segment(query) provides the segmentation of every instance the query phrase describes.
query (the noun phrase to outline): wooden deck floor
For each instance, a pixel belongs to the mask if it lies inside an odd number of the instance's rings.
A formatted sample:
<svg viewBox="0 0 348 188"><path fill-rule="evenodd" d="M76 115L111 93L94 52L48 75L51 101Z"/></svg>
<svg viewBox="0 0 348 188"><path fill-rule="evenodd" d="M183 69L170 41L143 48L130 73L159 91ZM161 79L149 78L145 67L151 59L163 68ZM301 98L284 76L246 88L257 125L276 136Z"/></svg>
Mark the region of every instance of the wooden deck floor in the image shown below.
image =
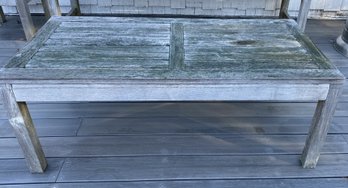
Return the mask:
<svg viewBox="0 0 348 188"><path fill-rule="evenodd" d="M4 110L0 105L0 187L107 187L178 188L184 187L215 188L232 187L291 188L295 187L338 188L348 187L348 85L346 85L338 106L322 156L316 169L302 169L299 160L315 105L314 103L148 103L70 103L48 104L28 104L49 163L46 174L29 174L17 141L6 119ZM325 21L311 20L308 24L307 33L348 78L348 59L335 52L331 43L341 32L345 21ZM24 43L24 35L17 17L9 17L9 21L0 27L0 64L3 65ZM39 27L43 22L43 17L35 17Z"/></svg>

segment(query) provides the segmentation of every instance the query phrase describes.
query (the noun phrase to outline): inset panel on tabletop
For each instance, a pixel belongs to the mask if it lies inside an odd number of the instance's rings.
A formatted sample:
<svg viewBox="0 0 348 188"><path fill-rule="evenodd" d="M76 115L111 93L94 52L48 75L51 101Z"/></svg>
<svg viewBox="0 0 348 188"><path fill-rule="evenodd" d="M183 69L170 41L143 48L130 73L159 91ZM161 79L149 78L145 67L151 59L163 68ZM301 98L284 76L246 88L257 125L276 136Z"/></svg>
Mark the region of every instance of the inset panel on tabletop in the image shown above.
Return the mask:
<svg viewBox="0 0 348 188"><path fill-rule="evenodd" d="M251 72L266 69L276 69L280 70L295 69L328 69L332 66L319 56L313 53L312 49L303 41L299 37L300 34L295 32L292 28L292 21L288 20L267 20L263 19L257 20L235 20L205 23L191 23L185 24L185 64L188 69L203 70L212 70L216 69L223 70L228 70L236 72Z"/></svg>
<svg viewBox="0 0 348 188"><path fill-rule="evenodd" d="M116 18L114 22L103 22L96 20L96 22L70 21L66 21L62 22L44 43L41 47L25 66L25 68L47 68L82 69L91 68L104 69L102 68L123 69L159 69L168 68L170 31L170 24L145 22L141 23L118 22Z"/></svg>
<svg viewBox="0 0 348 188"><path fill-rule="evenodd" d="M43 26L31 42L20 51L1 72L0 80L9 80L13 83L22 83L34 80L38 83L47 80L57 83L113 83L126 80L133 82L148 80L167 84L171 82L176 83L189 81L198 82L210 82L221 81L231 83L247 83L263 81L273 81L290 83L303 83L308 84L310 79L315 84L329 81L344 80L343 76L336 68L299 29L295 21L291 20L251 19L203 19L165 18L87 17L53 17Z"/></svg>

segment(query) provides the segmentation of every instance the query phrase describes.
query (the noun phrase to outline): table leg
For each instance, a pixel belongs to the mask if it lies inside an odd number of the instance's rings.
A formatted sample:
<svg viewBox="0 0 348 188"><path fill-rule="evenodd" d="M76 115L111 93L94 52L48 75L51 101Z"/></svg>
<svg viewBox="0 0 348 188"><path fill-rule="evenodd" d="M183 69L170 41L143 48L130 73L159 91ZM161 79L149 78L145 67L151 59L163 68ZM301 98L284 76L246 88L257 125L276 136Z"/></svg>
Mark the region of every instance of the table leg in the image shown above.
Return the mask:
<svg viewBox="0 0 348 188"><path fill-rule="evenodd" d="M4 105L7 110L8 118L10 123L14 130L19 143L23 151L27 164L29 168L32 173L43 173L47 166L47 162L46 160L33 123L26 104L25 102L17 102L14 94L11 85L7 84L2 87Z"/></svg>
<svg viewBox="0 0 348 188"><path fill-rule="evenodd" d="M2 7L0 5L0 23L4 23L6 20Z"/></svg>
<svg viewBox="0 0 348 188"><path fill-rule="evenodd" d="M41 0L42 8L43 6L44 13L46 20L49 20L50 16L51 18L49 7L47 0Z"/></svg>
<svg viewBox="0 0 348 188"><path fill-rule="evenodd" d="M42 4L45 11L45 15L50 16L48 17L55 16L61 16L61 12L58 0L42 0Z"/></svg>
<svg viewBox="0 0 348 188"><path fill-rule="evenodd" d="M80 9L79 0L70 0L71 7L71 11L67 14L70 15L74 15L78 16L82 14L81 13Z"/></svg>
<svg viewBox="0 0 348 188"><path fill-rule="evenodd" d="M301 4L298 17L297 20L297 22L302 32L306 31L305 30L306 25L309 11L310 10L311 0L301 0Z"/></svg>
<svg viewBox="0 0 348 188"><path fill-rule="evenodd" d="M288 9L290 0L282 0L280 11L279 16L280 19L289 19L290 17L288 13Z"/></svg>
<svg viewBox="0 0 348 188"><path fill-rule="evenodd" d="M334 46L334 47L338 52L347 57L348 57L348 18L347 18L345 27L343 32L342 35L339 36L336 40L333 46Z"/></svg>
<svg viewBox="0 0 348 188"><path fill-rule="evenodd" d="M339 94L341 93L343 85L330 85L329 92L326 101L319 101L317 105L316 109L309 132L303 152L301 158L303 168L315 168L319 158L320 154L320 150L324 143L332 120L337 103Z"/></svg>
<svg viewBox="0 0 348 188"><path fill-rule="evenodd" d="M27 1L20 0L16 0L16 5L22 24L26 38L28 41L32 39L36 32L35 26L34 26L32 18L30 14L29 5L28 7Z"/></svg>

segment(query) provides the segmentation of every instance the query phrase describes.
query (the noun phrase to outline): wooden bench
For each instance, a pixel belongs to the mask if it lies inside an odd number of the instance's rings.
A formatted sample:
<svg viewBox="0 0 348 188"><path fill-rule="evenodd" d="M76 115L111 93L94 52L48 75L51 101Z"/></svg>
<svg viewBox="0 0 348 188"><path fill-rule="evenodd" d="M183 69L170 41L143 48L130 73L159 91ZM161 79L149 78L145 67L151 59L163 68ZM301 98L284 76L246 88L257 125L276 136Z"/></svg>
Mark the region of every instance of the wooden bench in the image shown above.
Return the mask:
<svg viewBox="0 0 348 188"><path fill-rule="evenodd" d="M31 40L31 38L35 35L36 31L30 13L28 3L31 0L16 0L16 4L27 40ZM41 0L46 17L49 18L52 16L61 16L61 12L58 0ZM310 10L311 0L301 0L300 8L299 13L297 19L298 24L301 30L304 31L306 26L308 14L309 10ZM288 12L288 8L290 0L282 0L279 14L279 18L286 19L290 18ZM71 9L67 15L81 15L79 0L70 0Z"/></svg>
<svg viewBox="0 0 348 188"><path fill-rule="evenodd" d="M129 101L134 102L163 101L318 101L317 107L301 159L304 168L314 168L318 161L320 149L324 142L344 80L343 76L299 29L297 23L291 20L251 19L247 20L239 19L234 20L224 19L181 19L135 18L87 17L52 17L38 33L0 72L0 80L9 120L15 131L31 172L42 173L47 165L45 158L27 107L26 102L81 101Z"/></svg>
<svg viewBox="0 0 348 188"><path fill-rule="evenodd" d="M33 23L30 12L28 4L31 0L16 0L16 5L22 24L25 35L27 40L31 40L34 35L35 35L36 31L36 29ZM59 7L58 0L41 0L46 18L48 19L52 16L60 16L61 12ZM70 13L69 11L68 15L80 15L81 13L80 11L79 0L70 0L71 8Z"/></svg>
<svg viewBox="0 0 348 188"><path fill-rule="evenodd" d="M302 31L304 31L306 25L309 9L310 11L311 0L301 0L300 8L299 13L297 19L297 21ZM51 16L53 15L57 16L61 15L60 10L59 1L57 0L50 0L49 3L45 3L44 6L48 9L52 10ZM288 9L290 0L282 0L280 9L279 14L279 18L290 18L289 14L288 13ZM68 15L71 15L80 14L79 1L77 0L71 0L71 4L72 8ZM44 4L44 2L46 0L42 0Z"/></svg>

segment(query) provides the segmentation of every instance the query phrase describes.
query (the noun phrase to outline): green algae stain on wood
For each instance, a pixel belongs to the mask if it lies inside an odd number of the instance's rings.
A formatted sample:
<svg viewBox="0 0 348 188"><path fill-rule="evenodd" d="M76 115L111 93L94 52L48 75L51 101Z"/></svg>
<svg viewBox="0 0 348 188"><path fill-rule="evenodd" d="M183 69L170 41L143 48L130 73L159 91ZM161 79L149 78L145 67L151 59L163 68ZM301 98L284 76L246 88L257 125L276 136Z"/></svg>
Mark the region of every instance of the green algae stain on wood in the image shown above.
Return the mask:
<svg viewBox="0 0 348 188"><path fill-rule="evenodd" d="M188 23L190 30L186 30L185 37L185 48L188 52L185 58L187 66L193 69L204 69L219 68L223 69L227 68L233 71L244 70L267 69L325 69L330 68L317 51L313 51L313 47L311 43L307 41L301 41L303 36L287 27L288 21L284 21L280 27L279 22L275 22L268 20L255 20L256 25L251 21L245 21L231 20L231 22L222 25L216 24L202 24ZM223 31L227 28L233 28L233 32ZM199 28L204 28L205 32L199 32ZM218 49L224 49L219 51Z"/></svg>
<svg viewBox="0 0 348 188"><path fill-rule="evenodd" d="M239 79L243 78L252 79L271 79L275 78L294 79L299 79L307 73L316 77L325 78L332 76L335 68L304 34L300 32L295 22L287 20L253 19L248 20L238 19L194 19L124 18L76 17L70 18L54 17L42 31L42 34L27 47L13 58L7 68L24 68L28 71L17 71L22 73L16 77L34 77L33 71L52 70L59 78L84 79L86 75L79 75L79 69L83 73L90 73L97 79L133 79ZM8 76L12 75L13 71L3 70L8 72Z"/></svg>

